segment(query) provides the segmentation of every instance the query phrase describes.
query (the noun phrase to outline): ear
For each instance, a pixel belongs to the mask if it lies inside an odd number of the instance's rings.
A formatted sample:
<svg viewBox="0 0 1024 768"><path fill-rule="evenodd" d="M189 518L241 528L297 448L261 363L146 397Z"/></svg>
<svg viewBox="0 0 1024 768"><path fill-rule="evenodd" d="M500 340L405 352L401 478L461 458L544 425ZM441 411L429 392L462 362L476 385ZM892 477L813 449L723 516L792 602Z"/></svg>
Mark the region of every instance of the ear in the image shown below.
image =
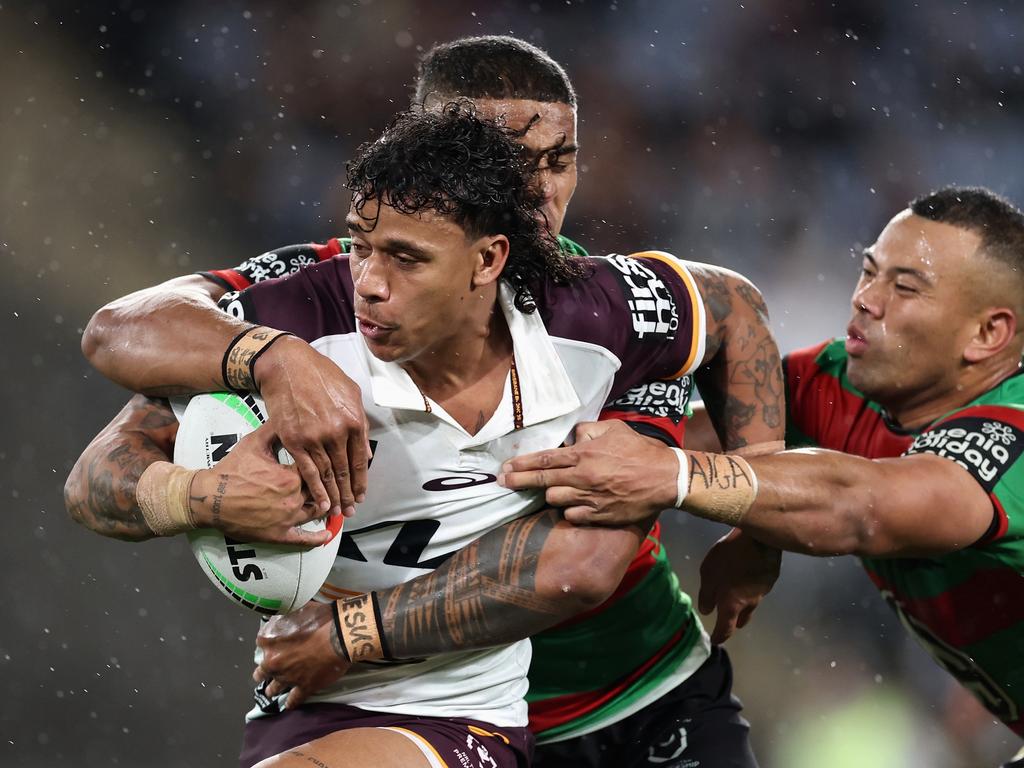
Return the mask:
<svg viewBox="0 0 1024 768"><path fill-rule="evenodd" d="M974 363L983 361L1001 352L1012 342L1017 332L1017 325L1016 314L1012 309L1002 307L988 309L982 316L975 334L969 341L964 351L964 358L967 362Z"/></svg>
<svg viewBox="0 0 1024 768"><path fill-rule="evenodd" d="M473 275L473 288L479 288L496 282L500 276L506 264L510 248L509 239L504 235L482 237L478 242L477 260Z"/></svg>

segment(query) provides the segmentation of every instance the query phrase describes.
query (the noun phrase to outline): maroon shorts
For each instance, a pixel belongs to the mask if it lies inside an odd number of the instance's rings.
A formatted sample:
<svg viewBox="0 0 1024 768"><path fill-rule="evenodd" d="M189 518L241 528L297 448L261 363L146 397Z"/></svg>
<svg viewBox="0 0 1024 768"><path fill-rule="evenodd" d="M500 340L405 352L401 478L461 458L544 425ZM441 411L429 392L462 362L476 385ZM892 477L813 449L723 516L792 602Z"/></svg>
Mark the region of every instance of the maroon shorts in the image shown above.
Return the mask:
<svg viewBox="0 0 1024 768"><path fill-rule="evenodd" d="M314 703L273 715L253 720L246 724L240 758L240 768L249 768L264 759L340 730L365 727L387 728L414 734L412 738L422 750L424 741L444 768L525 768L529 765L533 749L533 735L525 728L499 728L484 722L469 719L422 717L369 711L342 704Z"/></svg>

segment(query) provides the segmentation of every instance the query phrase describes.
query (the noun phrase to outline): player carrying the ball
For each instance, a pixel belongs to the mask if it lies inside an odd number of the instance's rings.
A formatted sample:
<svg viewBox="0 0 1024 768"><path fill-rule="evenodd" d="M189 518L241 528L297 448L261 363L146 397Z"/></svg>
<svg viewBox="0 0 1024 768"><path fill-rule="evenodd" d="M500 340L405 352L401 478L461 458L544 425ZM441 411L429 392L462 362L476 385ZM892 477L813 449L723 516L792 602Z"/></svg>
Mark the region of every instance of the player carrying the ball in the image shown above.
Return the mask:
<svg viewBox="0 0 1024 768"><path fill-rule="evenodd" d="M523 700L528 647L519 642L484 651L464 650L510 639L481 622L488 616L517 618L509 632L520 638L558 620L560 609L537 598L537 587L574 589L556 562L541 585L530 572L511 574L512 586L497 593L479 576L480 559L473 547L445 561L430 577L413 578L485 532L538 510L539 497L506 492L493 482L500 462L527 448L560 445L578 421L592 417L639 383L687 375L704 364L722 368L725 393L747 400L760 398L759 383L727 376L753 337L770 358L777 354L753 288L736 275L654 253L580 261L564 254L543 227L531 171L508 131L453 106L439 112L407 113L351 164L350 255L322 262L285 279L261 283L223 302L230 316L183 336L163 386L196 390L215 382L235 389L261 388L269 404L296 369L326 380L352 418L354 439L375 441L366 500L360 505L357 554L340 557L331 582L366 594L309 609L269 624L260 635L268 697L287 693L293 703L311 695L318 704L267 717L256 711L246 730L246 761L275 756L275 766L358 755L379 765L433 765L439 751L450 757L477 743L500 765L513 765L530 751ZM644 538L645 525L621 528L597 545L592 529L572 529L591 572L620 574ZM437 522L415 562L392 557L397 522L423 519ZM441 574L455 574L481 595L436 610ZM738 298L733 312L723 318L707 315L702 292ZM347 617L380 615L369 643L349 634ZM538 517L512 531L518 548L530 542ZM484 479L470 488L444 482L453 474L479 473ZM242 365L224 350L242 344L248 350ZM770 442L775 429L762 423L758 442ZM534 564L497 558L501 569ZM246 455L241 441L226 462ZM229 493L225 491L220 514L228 516ZM456 652L421 659L437 649ZM280 337L264 327L297 334ZM393 663L348 665L354 660ZM299 358L301 369L281 364Z"/></svg>

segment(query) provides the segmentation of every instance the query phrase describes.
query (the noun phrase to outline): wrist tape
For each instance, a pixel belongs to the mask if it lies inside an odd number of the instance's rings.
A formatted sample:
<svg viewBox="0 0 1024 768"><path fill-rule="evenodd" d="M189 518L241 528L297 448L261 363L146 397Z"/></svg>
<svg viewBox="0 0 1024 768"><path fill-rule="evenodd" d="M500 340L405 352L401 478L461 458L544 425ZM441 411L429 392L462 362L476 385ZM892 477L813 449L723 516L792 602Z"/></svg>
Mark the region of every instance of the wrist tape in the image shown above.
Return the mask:
<svg viewBox="0 0 1024 768"><path fill-rule="evenodd" d="M377 592L370 593L335 601L333 605L335 630L342 648L347 658L352 662L368 661L382 659L391 660L392 656L381 628L382 623Z"/></svg>
<svg viewBox="0 0 1024 768"><path fill-rule="evenodd" d="M157 536L170 536L196 528L189 501L190 488L193 479L199 470L190 470L165 461L160 461L152 464L142 473L136 486L136 499L146 524Z"/></svg>
<svg viewBox="0 0 1024 768"><path fill-rule="evenodd" d="M695 452L686 452L677 448L673 448L679 463L676 506L698 516L735 526L739 524L756 499L758 488L757 477L749 463L741 456Z"/></svg>
<svg viewBox="0 0 1024 768"><path fill-rule="evenodd" d="M295 335L288 332L275 330L264 326L254 326L238 334L228 346L222 359L222 376L227 387L232 390L246 392L257 392L254 371L255 362L274 342L283 336Z"/></svg>

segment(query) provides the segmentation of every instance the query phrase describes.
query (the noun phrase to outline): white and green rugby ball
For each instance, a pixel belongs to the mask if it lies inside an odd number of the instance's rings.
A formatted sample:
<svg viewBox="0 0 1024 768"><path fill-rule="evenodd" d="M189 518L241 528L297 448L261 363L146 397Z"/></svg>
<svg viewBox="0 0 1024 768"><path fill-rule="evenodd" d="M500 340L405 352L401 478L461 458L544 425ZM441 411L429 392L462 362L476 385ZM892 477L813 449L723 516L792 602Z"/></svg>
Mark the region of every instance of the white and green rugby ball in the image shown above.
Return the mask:
<svg viewBox="0 0 1024 768"><path fill-rule="evenodd" d="M301 527L306 531L319 531L329 528L334 534L329 543L310 549L265 543L236 541L213 529L199 529L188 533L193 552L206 574L217 587L233 600L248 609L267 615L287 613L303 606L315 595L327 579L339 548L342 516L308 522ZM213 393L193 396L179 417L180 423L175 442L174 462L188 468L210 468L220 461L242 437L258 428L267 418L263 400L253 395L241 396L230 393ZM281 448L277 458L284 464L293 464L291 456Z"/></svg>

